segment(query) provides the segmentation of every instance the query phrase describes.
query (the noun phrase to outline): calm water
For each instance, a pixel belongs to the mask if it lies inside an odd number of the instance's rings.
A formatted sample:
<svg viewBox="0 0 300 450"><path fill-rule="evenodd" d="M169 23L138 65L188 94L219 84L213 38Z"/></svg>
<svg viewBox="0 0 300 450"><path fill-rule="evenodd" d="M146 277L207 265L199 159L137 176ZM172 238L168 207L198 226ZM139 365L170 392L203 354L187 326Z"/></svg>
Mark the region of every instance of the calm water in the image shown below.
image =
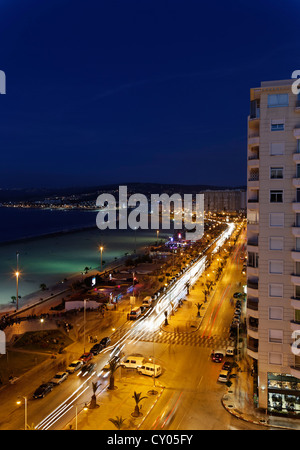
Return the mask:
<svg viewBox="0 0 300 450"><path fill-rule="evenodd" d="M72 211L65 212L61 211L27 210L6 209L0 208L0 215L1 219L0 232L2 244L0 244L0 305L9 303L16 290L15 281L13 274L16 268L16 253L19 252L19 267L22 275L19 284L19 295L24 296L38 290L41 282L49 286L72 274L80 272L86 267L100 267L100 258L99 245L103 245L103 259L107 264L116 258L132 252L137 248L156 242L156 230L139 230L135 232L131 230L118 231L110 230L103 232L96 228L59 235L38 237L17 242L3 243L4 241L36 235L44 235L49 233L95 225L96 212ZM161 232L160 238L169 236Z"/></svg>

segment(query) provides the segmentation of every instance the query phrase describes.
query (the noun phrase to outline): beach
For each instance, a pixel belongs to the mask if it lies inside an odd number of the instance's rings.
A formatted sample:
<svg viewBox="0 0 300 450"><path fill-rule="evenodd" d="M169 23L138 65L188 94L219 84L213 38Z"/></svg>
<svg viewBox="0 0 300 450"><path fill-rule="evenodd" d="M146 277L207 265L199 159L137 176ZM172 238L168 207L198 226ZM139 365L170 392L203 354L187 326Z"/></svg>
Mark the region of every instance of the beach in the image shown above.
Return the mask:
<svg viewBox="0 0 300 450"><path fill-rule="evenodd" d="M97 216L87 211L88 216L85 224L89 229L82 229L84 220L78 223L79 231L75 231L73 227L68 233L64 221L57 222L55 232L48 227L40 228L40 233L44 236L24 238L19 230L15 235L19 239L9 243L7 242L0 244L0 306L11 303L11 297L16 295L16 280L15 275L17 261L16 254L19 253L19 296L24 297L39 290L42 283L49 287L75 274L79 274L84 271L85 267L94 268L100 268L101 258L99 247L103 245L103 267L128 253L132 253L157 242L156 230L112 230L100 231L95 225L92 229L92 221ZM159 239L167 238L169 234L160 232ZM70 218L67 211L62 217ZM64 231L59 233L59 228ZM77 223L73 223L74 228Z"/></svg>

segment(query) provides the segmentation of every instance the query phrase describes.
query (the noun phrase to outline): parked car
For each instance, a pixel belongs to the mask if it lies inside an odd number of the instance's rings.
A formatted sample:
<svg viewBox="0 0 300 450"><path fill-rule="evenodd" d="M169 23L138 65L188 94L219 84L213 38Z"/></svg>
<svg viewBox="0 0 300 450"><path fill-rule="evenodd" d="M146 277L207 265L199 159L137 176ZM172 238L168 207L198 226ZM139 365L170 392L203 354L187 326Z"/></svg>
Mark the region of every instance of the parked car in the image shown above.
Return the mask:
<svg viewBox="0 0 300 450"><path fill-rule="evenodd" d="M226 350L226 356L234 356L235 350L234 346L228 346Z"/></svg>
<svg viewBox="0 0 300 450"><path fill-rule="evenodd" d="M224 351L222 350L217 350L212 352L211 357L213 361L219 363L223 361L224 355Z"/></svg>
<svg viewBox="0 0 300 450"><path fill-rule="evenodd" d="M226 371L231 372L232 368L232 363L228 361L225 361L222 367L222 370L228 370Z"/></svg>
<svg viewBox="0 0 300 450"><path fill-rule="evenodd" d="M109 337L103 337L105 338L101 339L100 344L103 345L103 348L110 344L111 340Z"/></svg>
<svg viewBox="0 0 300 450"><path fill-rule="evenodd" d="M93 353L89 352L85 352L87 353L82 354L80 358L78 359L80 360L85 364L90 361L93 357L94 356Z"/></svg>
<svg viewBox="0 0 300 450"><path fill-rule="evenodd" d="M67 371L69 373L73 373L81 368L83 364L83 362L79 360L76 360L74 361L68 366Z"/></svg>
<svg viewBox="0 0 300 450"><path fill-rule="evenodd" d="M59 372L52 378L50 382L55 385L59 385L60 384L68 378L69 374L67 371L63 371L65 372Z"/></svg>
<svg viewBox="0 0 300 450"><path fill-rule="evenodd" d="M220 375L219 373L218 381L221 382L226 383L229 379L229 372L226 370L221 370Z"/></svg>
<svg viewBox="0 0 300 450"><path fill-rule="evenodd" d="M33 395L33 398L44 398L45 396L46 395L53 390L53 384L51 383L46 383L41 385L36 389L36 390Z"/></svg>
<svg viewBox="0 0 300 450"><path fill-rule="evenodd" d="M100 353L103 348L103 345L100 343L95 344L90 350L90 354L91 352L94 356Z"/></svg>
<svg viewBox="0 0 300 450"><path fill-rule="evenodd" d="M235 292L233 296L235 298L242 298L243 297L243 293L239 292Z"/></svg>
<svg viewBox="0 0 300 450"><path fill-rule="evenodd" d="M95 370L96 366L96 364L94 363L89 363L87 364L82 366L82 367L78 373L77 376L84 377L89 374L93 372Z"/></svg>

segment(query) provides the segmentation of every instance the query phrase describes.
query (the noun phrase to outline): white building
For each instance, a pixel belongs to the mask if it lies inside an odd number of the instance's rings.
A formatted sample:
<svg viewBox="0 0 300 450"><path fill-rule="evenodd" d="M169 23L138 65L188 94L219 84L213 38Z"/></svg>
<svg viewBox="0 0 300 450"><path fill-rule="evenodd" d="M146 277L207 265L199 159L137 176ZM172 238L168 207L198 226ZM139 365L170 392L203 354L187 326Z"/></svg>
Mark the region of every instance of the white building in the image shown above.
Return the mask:
<svg viewBox="0 0 300 450"><path fill-rule="evenodd" d="M251 105L248 120L248 162L247 209L248 228L247 247L248 251L247 288L247 351L257 369L258 394L258 406L273 413L288 414L297 411L300 417L300 355L300 344L297 349L297 336L300 343L300 113L299 100L291 89L292 80L285 81L262 82L260 87L251 89L250 95Z"/></svg>

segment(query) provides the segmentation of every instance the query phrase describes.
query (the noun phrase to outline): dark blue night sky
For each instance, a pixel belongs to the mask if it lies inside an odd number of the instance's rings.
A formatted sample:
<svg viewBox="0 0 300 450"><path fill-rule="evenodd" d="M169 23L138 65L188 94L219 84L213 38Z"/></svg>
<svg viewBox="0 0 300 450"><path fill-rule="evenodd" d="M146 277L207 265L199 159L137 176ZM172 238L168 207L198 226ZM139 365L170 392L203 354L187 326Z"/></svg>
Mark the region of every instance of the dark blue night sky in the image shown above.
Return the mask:
<svg viewBox="0 0 300 450"><path fill-rule="evenodd" d="M250 88L259 86L260 80L289 79L293 70L300 69L300 41L299 37L300 5L298 0L231 0L227 1L173 0L80 0L0 0L0 69L6 72L8 94L0 96L0 187L53 187L95 185L119 182L149 182L227 185L237 186L246 183L246 140Z"/></svg>

